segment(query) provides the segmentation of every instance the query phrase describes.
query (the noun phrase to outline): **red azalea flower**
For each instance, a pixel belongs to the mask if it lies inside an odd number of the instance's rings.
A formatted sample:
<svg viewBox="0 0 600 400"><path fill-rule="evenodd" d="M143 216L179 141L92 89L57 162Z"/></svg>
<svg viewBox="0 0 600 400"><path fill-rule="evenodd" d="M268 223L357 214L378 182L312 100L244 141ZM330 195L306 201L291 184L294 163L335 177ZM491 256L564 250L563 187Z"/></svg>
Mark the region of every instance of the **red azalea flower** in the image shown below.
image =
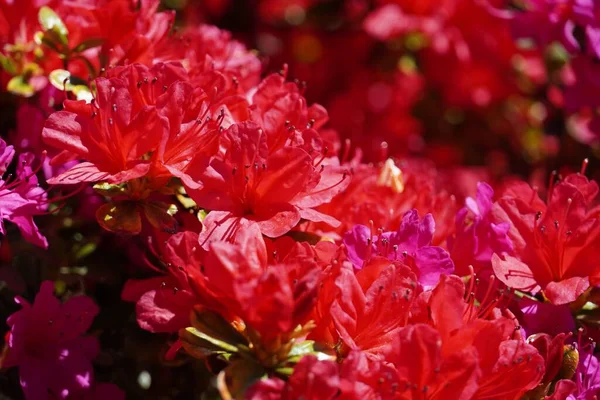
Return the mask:
<svg viewBox="0 0 600 400"><path fill-rule="evenodd" d="M448 357L475 349L474 355L478 360L478 369L477 388L474 392L474 399L518 399L526 392L536 387L544 375L544 360L539 354L536 349L519 338L513 339L516 329L515 322L494 312L488 312L488 297L484 298L478 308L474 306L472 296L468 296L469 302L465 302L465 287L461 279L455 276L443 276L438 285L430 294L423 293L422 297L427 297L427 311L418 313L425 316L425 320L438 330L441 340L440 352ZM481 319L489 316L495 319ZM497 304L496 300L489 304Z"/></svg>
<svg viewBox="0 0 600 400"><path fill-rule="evenodd" d="M259 83L262 67L262 63L254 52L250 51L241 43L233 39L230 32L208 25L186 27L182 32L170 36L165 40L160 41L155 47L155 56L157 61L180 61L184 62L195 87L201 87L207 92L214 87L216 81L222 81L217 86L240 94L244 94Z"/></svg>
<svg viewBox="0 0 600 400"><path fill-rule="evenodd" d="M600 282L600 272L596 262L600 240L600 223L591 209L592 203L598 192L598 185L579 174L571 174L554 186L549 188L547 202L542 201L535 190L525 183L519 182L511 184L500 197L494 208L495 217L499 221L510 221L512 226L508 234L515 247L515 257L494 255L492 262L496 276L507 285L516 289L536 293L541 289L548 300L555 304L565 304L576 300L587 288Z"/></svg>
<svg viewBox="0 0 600 400"><path fill-rule="evenodd" d="M285 64L281 74L272 74L267 77L259 84L255 93L252 97L250 112L250 119L258 123L265 132L270 154L286 146L302 147L309 153L315 152L312 157L319 157L323 147L322 140L316 130L320 129L328 120L327 111L320 105L314 104L309 107L298 84L293 82L286 82L287 72L287 67Z"/></svg>
<svg viewBox="0 0 600 400"><path fill-rule="evenodd" d="M245 323L249 336L258 338L266 348L278 336L290 334L297 326L306 322L307 316L312 309L317 297L318 285L321 279L321 269L313 259L300 255L288 259L283 263L269 264L266 251L266 246L257 224L252 224L239 231L236 243L217 241L211 243L201 268L186 271L191 288L197 295L201 304L219 312L226 317L237 317Z"/></svg>
<svg viewBox="0 0 600 400"><path fill-rule="evenodd" d="M335 225L335 220L312 209L330 200L336 194L343 190L349 181L345 174L339 174L327 167L319 168L314 165L309 154L299 147L285 147L269 155L266 135L258 126L250 122L232 125L222 136L223 146L227 149L223 156L200 160L188 170L194 179L203 184L200 189L189 191L190 196L200 207L212 210L205 219L206 230L200 237L202 245L206 246L209 240L232 240L235 236L238 225L250 220L258 224L263 234L270 237L278 237L290 231L302 218L313 221L325 221ZM334 178L337 182L331 183Z"/></svg>
<svg viewBox="0 0 600 400"><path fill-rule="evenodd" d="M150 168L149 153L154 151L164 134L165 126L161 122L154 107L147 105L143 91L138 92L138 88L131 90L141 82L139 73L133 65L123 72L123 76L96 79L97 94L95 100L89 104L84 101L64 101L64 110L52 114L46 122L42 134L44 142L64 150L51 161L56 164L71 159L82 159L87 160L54 178L48 182L66 184L84 182L107 181L111 183L120 183L146 175Z"/></svg>
<svg viewBox="0 0 600 400"><path fill-rule="evenodd" d="M416 324L405 327L399 331L394 341L394 351L388 355L387 360L393 363L397 372L397 396L402 399L412 400L423 399L471 399L477 388L477 379L480 374L477 361L477 352L472 348L461 349L449 355L443 355L442 350L442 341L439 333L432 327L421 324Z"/></svg>
<svg viewBox="0 0 600 400"><path fill-rule="evenodd" d="M372 224L375 228L389 231L398 229L404 214L412 209L416 209L422 216L430 212L437 224L432 244L439 245L445 242L447 238L455 229L454 219L459 207L455 197L446 191L442 183L445 176L437 171L431 163L417 160L404 160L398 163L389 158L385 163L374 165L361 164L355 161L347 165L352 171L352 180L343 194L334 198L331 202L320 207L319 211L327 214L341 221L341 226L335 230L340 236L359 224L368 226Z"/></svg>
<svg viewBox="0 0 600 400"><path fill-rule="evenodd" d="M355 274L352 266L342 266L335 281L335 286L326 280L320 294L321 307L329 305L329 312L322 314L322 319L316 319L318 329L308 337L335 347L338 353L345 355L351 350L361 350L371 355L384 355L388 352L391 340L408 321L410 306L417 293L417 281L415 275L408 266L382 258L375 257L364 268ZM330 329L324 329L323 324L330 321L332 325Z"/></svg>
<svg viewBox="0 0 600 400"><path fill-rule="evenodd" d="M202 274L201 263L203 259L204 253L198 243L198 235L193 232L188 231L171 236L166 243L164 251L164 259L167 270L165 275L141 280L129 279L124 286L121 297L126 301L136 302L136 312L138 324L141 328L151 332L167 332L172 333L189 325L189 316L193 306L199 303L212 304L210 294L205 290L196 293L189 282L188 276L196 277Z"/></svg>
<svg viewBox="0 0 600 400"><path fill-rule="evenodd" d="M87 16L93 23L95 34L104 39L101 51L107 62L104 66L125 65L136 62L150 65L157 59L156 50L157 44L168 39L168 35L175 17L174 11L157 12L160 2L155 0L143 0L139 3L126 0L107 1L103 0L96 0L96 3L90 6L83 5L77 10L77 14Z"/></svg>
<svg viewBox="0 0 600 400"><path fill-rule="evenodd" d="M284 399L289 400L301 398L320 400L327 400L335 398L339 390L339 378L338 367L334 361L320 361L314 356L309 355L304 357L294 368L294 372L290 377L287 383L277 378L262 380L250 388L246 394L246 399L257 400Z"/></svg>
<svg viewBox="0 0 600 400"><path fill-rule="evenodd" d="M168 126L168 133L163 137L153 158L153 168L149 175L155 177L162 177L168 179L172 176L180 178L186 187L194 189L201 187L201 182L195 182L188 174L187 170L196 158L200 159L214 156L219 150L221 132L236 121L247 119L247 103L243 97L222 92L215 85L209 93L200 88L196 88L189 83L181 81L169 86L163 95L157 98L155 103L159 114L166 122Z"/></svg>
<svg viewBox="0 0 600 400"><path fill-rule="evenodd" d="M364 353L357 351L352 351L340 365L330 360L318 360L315 356L307 355L295 366L294 371L287 382L277 378L264 379L253 385L246 393L246 398L255 400L268 399L319 399L328 400L339 399L348 400L371 399L390 399L397 398L398 384L393 367L383 362L370 358Z"/></svg>

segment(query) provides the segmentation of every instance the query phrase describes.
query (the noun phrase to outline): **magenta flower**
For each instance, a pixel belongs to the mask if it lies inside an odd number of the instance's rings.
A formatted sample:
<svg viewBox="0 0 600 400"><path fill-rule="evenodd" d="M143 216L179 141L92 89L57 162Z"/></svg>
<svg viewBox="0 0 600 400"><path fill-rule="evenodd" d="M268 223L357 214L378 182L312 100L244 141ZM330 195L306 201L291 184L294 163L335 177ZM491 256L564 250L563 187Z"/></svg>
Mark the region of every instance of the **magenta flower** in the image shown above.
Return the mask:
<svg viewBox="0 0 600 400"><path fill-rule="evenodd" d="M466 275L470 273L468 268L471 264L477 271L486 268L491 269L491 258L494 253L500 254L505 253L512 254L513 246L508 236L510 226L509 222L494 223L491 215L494 191L487 183L479 182L477 186L476 199L469 197L465 200L465 206L457 213L455 222L456 226L456 234L448 239L448 245L452 258L456 265L458 275Z"/></svg>
<svg viewBox="0 0 600 400"><path fill-rule="evenodd" d="M524 13L516 14L514 24L514 31L517 37L524 37L534 39L538 45L545 46L557 41L563 45L569 52L576 53L584 51L591 56L600 57L600 21L596 16L599 10L598 2L591 0L528 0L526 4L527 8Z"/></svg>
<svg viewBox="0 0 600 400"><path fill-rule="evenodd" d="M348 258L356 269L361 269L366 261L373 257L384 257L390 260L400 261L410 266L418 276L419 282L426 288L430 288L436 285L441 274L451 274L454 270L454 264L447 251L440 247L431 245L432 240L435 229L435 223L431 214L425 215L421 221L415 208L404 215L398 231L394 232L382 232L377 236L372 234L371 230L363 225L355 225L352 230L344 235L343 242L346 247Z"/></svg>
<svg viewBox="0 0 600 400"><path fill-rule="evenodd" d="M575 321L568 306L566 305L556 305L549 303L544 303L525 297L519 300L519 308L522 314L519 319L522 327L526 333L526 337L538 333L546 333L553 336L563 333L571 332L575 330Z"/></svg>
<svg viewBox="0 0 600 400"><path fill-rule="evenodd" d="M577 391L567 399L589 400L594 399L600 392L600 366L597 357L590 351L584 354L581 358L577 369L575 381L577 385Z"/></svg>
<svg viewBox="0 0 600 400"><path fill-rule="evenodd" d="M2 367L18 366L20 381L27 400L37 400L51 398L66 399L83 392L93 386L93 369L90 361L95 358L99 350L98 340L90 336L82 336L89 328L99 309L89 297L83 296L73 297L63 304L53 295L54 282L44 281L32 305L20 297L14 298L23 308L10 316L6 321L11 328L8 343L8 352Z"/></svg>
<svg viewBox="0 0 600 400"><path fill-rule="evenodd" d="M5 235L5 229L3 219L16 224L24 238L30 242L40 247L47 248L48 244L46 239L39 231L33 220L33 216L44 213L48 204L46 192L38 186L38 180L31 165L35 157L30 153L23 153L19 157L15 176L11 179L3 177L15 154L13 146L7 146L5 142L0 139L0 234Z"/></svg>

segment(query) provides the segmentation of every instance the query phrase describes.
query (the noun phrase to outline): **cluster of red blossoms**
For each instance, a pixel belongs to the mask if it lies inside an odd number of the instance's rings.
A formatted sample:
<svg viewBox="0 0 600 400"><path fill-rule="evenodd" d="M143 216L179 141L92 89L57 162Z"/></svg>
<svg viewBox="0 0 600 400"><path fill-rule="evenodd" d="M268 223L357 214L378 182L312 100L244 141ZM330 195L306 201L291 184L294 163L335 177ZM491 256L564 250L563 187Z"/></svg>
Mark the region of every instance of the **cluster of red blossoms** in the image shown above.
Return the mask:
<svg viewBox="0 0 600 400"><path fill-rule="evenodd" d="M259 56L219 27L191 22L184 26L159 0L0 0L0 99L8 128L0 141L0 281L16 302L0 309L7 316L0 362L0 392L26 400L147 398L167 370L187 371L190 381L171 381L157 398L286 399L468 399L593 400L600 394L600 368L595 345L600 338L600 203L598 183L586 176L589 160L585 158L578 173L568 169L549 174L549 184L540 184L539 173L526 180L475 167L436 169L436 159L406 157L415 146L427 148L414 107L427 87L437 90L437 102L420 104L430 125L462 127L481 126L482 114L490 125L513 124L517 130L531 123L497 116L506 107L540 110L519 78L533 83L540 73L542 46L558 46L574 55L566 77L546 101L584 121L591 136L598 121L593 89L600 8L593 0L538 0L512 5L473 0L342 2L344 19L359 22L367 34L386 44L382 66L407 49L388 69L345 70L337 82L325 82L332 121L325 107L307 100L307 83L289 78L298 65L284 64L277 73L267 73ZM296 26L324 1L257 1L259 19L275 25L281 18ZM23 271L27 253L46 260L33 290ZM134 381L124 369L155 360L154 377L145 370ZM188 12L223 13L229 3L214 1ZM305 36L303 57L315 57L315 42ZM127 350L144 341L155 344L127 359ZM508 72L516 62L523 76ZM539 47L518 44L525 37ZM133 314L136 328L125 328ZM524 155L533 151L519 142ZM343 89L347 77L355 83Z"/></svg>

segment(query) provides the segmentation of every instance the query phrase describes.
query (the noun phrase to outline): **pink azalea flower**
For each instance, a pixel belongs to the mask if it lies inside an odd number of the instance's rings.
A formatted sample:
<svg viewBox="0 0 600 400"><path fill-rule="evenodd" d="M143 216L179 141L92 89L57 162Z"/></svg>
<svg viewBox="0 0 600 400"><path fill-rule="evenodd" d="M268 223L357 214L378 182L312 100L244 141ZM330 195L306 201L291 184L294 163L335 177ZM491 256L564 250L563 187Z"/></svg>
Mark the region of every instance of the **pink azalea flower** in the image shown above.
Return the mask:
<svg viewBox="0 0 600 400"><path fill-rule="evenodd" d="M465 200L465 206L456 214L456 234L448 240L448 245L452 258L456 265L458 275L469 275L468 265L472 265L476 272L484 268L491 270L491 258L494 253L507 253L512 254L513 247L508 235L510 224L506 222L494 223L491 218L494 190L486 183L479 182L477 186L476 199L469 197Z"/></svg>
<svg viewBox="0 0 600 400"><path fill-rule="evenodd" d="M527 0L525 13L516 13L514 21L514 29L516 36L534 39L539 45L544 46L548 45L555 41L559 42L570 52L585 52L592 56L600 56L600 47L598 37L600 30L599 22L596 17L599 8L597 2L588 0ZM578 37L577 30L581 30Z"/></svg>
<svg viewBox="0 0 600 400"><path fill-rule="evenodd" d="M563 333L571 332L575 330L575 321L568 306L564 305L557 305L536 301L524 296L519 302L519 308L523 315L519 318L522 327L526 333L526 337L538 333L546 333L554 336Z"/></svg>
<svg viewBox="0 0 600 400"><path fill-rule="evenodd" d="M356 269L361 269L365 263L372 257L379 256L384 257L390 260L400 261L412 267L418 275L419 282L426 288L435 286L441 274L451 274L454 270L454 264L447 251L440 247L431 245L435 227L435 223L431 214L426 215L420 221L417 210L413 209L404 215L399 229L395 232L383 232L378 236L374 236L369 228L363 225L357 225L350 231L345 234L343 241L347 249L348 257Z"/></svg>
<svg viewBox="0 0 600 400"><path fill-rule="evenodd" d="M45 212L48 204L46 192L38 186L38 181L34 171L31 166L35 156L30 153L23 153L19 157L15 176L11 181L10 177L3 177L15 154L13 146L7 146L5 142L0 139L0 234L5 236L6 232L3 223L4 219L17 225L23 236L26 240L40 247L47 248L48 244L46 239L39 231L33 220L33 216Z"/></svg>
<svg viewBox="0 0 600 400"><path fill-rule="evenodd" d="M17 296L14 300L24 308L7 318L7 323L11 328L8 343L8 352L2 367L18 366L21 384L27 400L37 400L50 398L67 399L93 386L93 369L90 361L95 358L99 350L98 340L90 336L82 336L89 328L99 309L89 297L83 296L73 297L63 304L53 295L54 284L50 281L44 281L32 306L23 298Z"/></svg>

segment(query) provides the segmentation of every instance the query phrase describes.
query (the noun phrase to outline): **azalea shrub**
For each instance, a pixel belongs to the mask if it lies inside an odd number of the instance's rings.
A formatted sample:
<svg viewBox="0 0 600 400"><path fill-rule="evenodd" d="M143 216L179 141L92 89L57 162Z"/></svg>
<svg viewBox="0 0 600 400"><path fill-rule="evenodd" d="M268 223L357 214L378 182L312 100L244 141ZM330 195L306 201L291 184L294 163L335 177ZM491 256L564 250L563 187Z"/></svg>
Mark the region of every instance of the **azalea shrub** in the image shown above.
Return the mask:
<svg viewBox="0 0 600 400"><path fill-rule="evenodd" d="M0 0L0 308L3 317L0 359L0 399L252 399L593 400L600 394L600 369L597 346L600 337L600 200L597 179L600 161L600 2L593 0L410 0L258 0L254 1L64 0Z"/></svg>

